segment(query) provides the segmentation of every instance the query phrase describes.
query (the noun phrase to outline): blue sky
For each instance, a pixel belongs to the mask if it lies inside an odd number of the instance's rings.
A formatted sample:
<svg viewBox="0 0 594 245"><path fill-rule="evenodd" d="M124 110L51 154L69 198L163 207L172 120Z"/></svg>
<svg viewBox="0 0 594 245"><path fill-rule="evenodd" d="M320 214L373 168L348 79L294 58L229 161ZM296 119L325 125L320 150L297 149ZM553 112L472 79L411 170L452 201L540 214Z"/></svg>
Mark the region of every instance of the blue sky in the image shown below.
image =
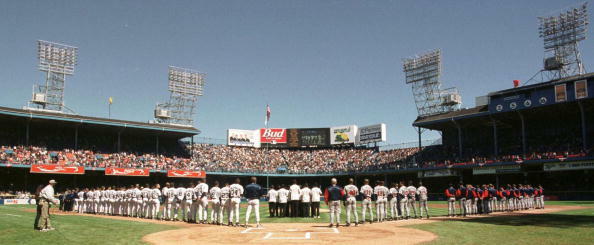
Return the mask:
<svg viewBox="0 0 594 245"><path fill-rule="evenodd" d="M271 127L319 127L355 124L362 126L382 122L387 124L389 143L413 142L418 138L411 125L417 114L410 87L404 83L401 59L435 48L441 48L443 57L443 88L457 86L463 97L464 107L474 107L474 98L492 91L510 88L514 79L525 81L540 69L543 56L542 42L539 38L537 16L546 15L579 1L271 1L0 1L0 62L1 106L22 107L30 97L32 85L43 81L42 73L36 70L36 39L66 43L79 47L79 62L74 76L67 79L65 104L81 115L107 117L107 97L113 96L112 118L147 122L152 119L152 111L156 103L167 99L167 65L190 68L207 73L205 94L200 100L195 123L205 137L225 139L227 128L255 129L264 126L265 105L269 103L272 110ZM591 34L581 45L582 55L588 71L594 57ZM424 138L439 138L438 133L425 133Z"/></svg>

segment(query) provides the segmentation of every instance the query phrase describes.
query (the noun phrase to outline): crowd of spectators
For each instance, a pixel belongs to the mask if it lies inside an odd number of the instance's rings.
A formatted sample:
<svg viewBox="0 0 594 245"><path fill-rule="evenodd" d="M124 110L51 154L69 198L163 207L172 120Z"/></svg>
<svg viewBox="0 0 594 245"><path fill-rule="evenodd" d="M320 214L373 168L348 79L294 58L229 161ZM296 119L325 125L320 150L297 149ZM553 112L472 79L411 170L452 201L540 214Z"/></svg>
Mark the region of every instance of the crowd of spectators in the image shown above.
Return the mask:
<svg viewBox="0 0 594 245"><path fill-rule="evenodd" d="M20 191L0 190L0 199L29 199L33 197L33 195L29 192L20 190Z"/></svg>
<svg viewBox="0 0 594 245"><path fill-rule="evenodd" d="M190 157L185 157L150 154L138 154L126 152L112 153L100 153L89 150L74 150L70 149L52 150L38 146L0 146L0 163L11 164L54 164L103 168L110 167L133 168L145 168L159 170L181 169L186 170L202 170L214 172L273 173L325 173L373 171L409 168L424 168L476 164L487 164L497 162L521 162L529 160L560 159L587 156L586 152L571 152L567 151L559 152L535 152L526 156L518 155L504 155L496 157L474 154L465 158L448 155L455 151L443 146L434 146L426 147L421 151L416 147L380 151L375 148L343 148L321 149L275 149L227 146L223 145L195 144L187 146Z"/></svg>

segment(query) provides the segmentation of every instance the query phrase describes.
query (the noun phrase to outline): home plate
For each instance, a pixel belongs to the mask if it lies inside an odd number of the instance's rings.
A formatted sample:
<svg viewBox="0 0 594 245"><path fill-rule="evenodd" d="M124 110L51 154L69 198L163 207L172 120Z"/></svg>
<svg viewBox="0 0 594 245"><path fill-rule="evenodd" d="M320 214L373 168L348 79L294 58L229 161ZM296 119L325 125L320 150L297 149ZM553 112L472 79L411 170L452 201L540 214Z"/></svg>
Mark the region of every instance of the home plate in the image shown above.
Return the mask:
<svg viewBox="0 0 594 245"><path fill-rule="evenodd" d="M268 230L264 228L248 228L240 232L243 234L250 234L261 233L265 235L260 239L265 240L307 240L312 239L312 235L320 233L329 234L341 234L337 228L318 228L312 229L287 229L282 231Z"/></svg>

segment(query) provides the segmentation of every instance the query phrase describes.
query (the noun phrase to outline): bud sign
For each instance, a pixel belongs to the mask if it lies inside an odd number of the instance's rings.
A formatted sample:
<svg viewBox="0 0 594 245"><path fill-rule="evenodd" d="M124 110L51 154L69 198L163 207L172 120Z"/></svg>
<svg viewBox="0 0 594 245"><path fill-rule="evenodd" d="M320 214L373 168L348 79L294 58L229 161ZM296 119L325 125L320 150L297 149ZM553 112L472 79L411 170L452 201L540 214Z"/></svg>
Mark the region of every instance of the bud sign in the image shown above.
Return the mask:
<svg viewBox="0 0 594 245"><path fill-rule="evenodd" d="M261 143L274 143L272 144L281 143L285 143L287 142L287 138L286 129L276 128L270 128L266 129L262 128L261 130L260 128L260 133Z"/></svg>

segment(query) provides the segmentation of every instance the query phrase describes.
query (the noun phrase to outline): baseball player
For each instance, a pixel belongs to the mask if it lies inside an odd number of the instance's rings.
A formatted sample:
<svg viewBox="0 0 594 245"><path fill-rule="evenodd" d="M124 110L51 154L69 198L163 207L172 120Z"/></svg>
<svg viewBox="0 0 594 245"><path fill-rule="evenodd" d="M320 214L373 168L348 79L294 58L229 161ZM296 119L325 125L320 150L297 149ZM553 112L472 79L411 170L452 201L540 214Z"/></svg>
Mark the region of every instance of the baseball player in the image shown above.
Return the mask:
<svg viewBox="0 0 594 245"><path fill-rule="evenodd" d="M320 218L319 212L320 204L320 203L322 192L317 183L314 183L314 185L311 190L311 202L312 200L311 213L312 217Z"/></svg>
<svg viewBox="0 0 594 245"><path fill-rule="evenodd" d="M160 201L162 193L161 194L160 185L156 183L151 191L151 199L150 214L150 218L154 219L158 219L158 217L160 206Z"/></svg>
<svg viewBox="0 0 594 245"><path fill-rule="evenodd" d="M305 183L303 188L301 190L301 211L302 217L308 217L310 216L311 202L311 190L308 185L308 183Z"/></svg>
<svg viewBox="0 0 594 245"><path fill-rule="evenodd" d="M236 178L235 183L230 186L231 205L230 206L229 225L231 226L232 225L234 216L235 216L235 226L239 226L239 221L240 213L239 213L241 198L244 192L244 188L239 184L241 183L239 178Z"/></svg>
<svg viewBox="0 0 594 245"><path fill-rule="evenodd" d="M364 223L366 220L366 214L367 210L369 210L370 218L369 223L371 224L373 221L372 197L373 193L373 189L369 184L369 179L364 179L364 184L361 188L361 193L363 194L362 207L363 208L362 213L362 222Z"/></svg>
<svg viewBox="0 0 594 245"><path fill-rule="evenodd" d="M349 184L344 187L344 190L346 194L346 198L347 198L345 202L346 208L346 217L347 221L346 226L350 226L351 220L351 213L353 213L355 218L355 226L358 226L359 221L358 216L356 205L356 196L359 195L359 191L357 187L357 186L354 185L354 179L350 178L349 180Z"/></svg>
<svg viewBox="0 0 594 245"><path fill-rule="evenodd" d="M101 210L100 209L101 191L100 188L96 188L98 189L95 189L93 197L94 197L93 201L94 211L95 214L100 214Z"/></svg>
<svg viewBox="0 0 594 245"><path fill-rule="evenodd" d="M267 194L269 209L270 217L277 217L278 215L278 209L277 205L278 193L276 190L274 185L271 185L271 186Z"/></svg>
<svg viewBox="0 0 594 245"><path fill-rule="evenodd" d="M410 210L408 204L408 197L409 195L408 191L408 187L404 185L404 181L400 181L399 186L398 194L401 198L400 201L400 207L401 213L403 218L408 219L410 218Z"/></svg>
<svg viewBox="0 0 594 245"><path fill-rule="evenodd" d="M225 181L225 185L221 190L221 208L219 211L219 224L223 225L223 217L226 212L228 219L230 216L230 192L229 183Z"/></svg>
<svg viewBox="0 0 594 245"><path fill-rule="evenodd" d="M300 198L301 200L301 195L300 190L301 192L301 187L297 184L297 180L293 178L293 183L290 187L289 189L290 193L290 199L289 203L290 207L290 217L298 217Z"/></svg>
<svg viewBox="0 0 594 245"><path fill-rule="evenodd" d="M166 187L163 188L163 192L166 197L165 213L164 218L166 220L172 221L174 218L174 212L177 211L175 207L176 203L176 189L174 184L173 182L171 183L166 183Z"/></svg>
<svg viewBox="0 0 594 245"><path fill-rule="evenodd" d="M139 218L142 217L142 204L143 206L142 193L141 188L139 184L136 184L134 191L135 193L135 197L136 203L135 207L136 213L135 217Z"/></svg>
<svg viewBox="0 0 594 245"><path fill-rule="evenodd" d="M289 208L287 206L289 191L284 188L284 186L283 186L279 189L278 193L279 199L279 213L280 217L288 217L287 209Z"/></svg>
<svg viewBox="0 0 594 245"><path fill-rule="evenodd" d="M419 200L419 204L420 216L422 219L423 215L423 211L425 211L427 219L429 219L430 218L428 208L427 202L428 200L428 192L427 188L423 186L422 182L419 182L419 188L417 188L417 193Z"/></svg>
<svg viewBox="0 0 594 245"><path fill-rule="evenodd" d="M186 222L195 222L196 217L192 207L195 199L194 188L192 187L194 187L192 183L191 183L187 185L187 188L183 189L183 199L181 202L182 216L182 220Z"/></svg>
<svg viewBox="0 0 594 245"><path fill-rule="evenodd" d="M416 199L417 192L417 188L414 186L412 181L409 181L409 186L407 187L408 193L407 201L408 209L413 211L415 220L417 218Z"/></svg>
<svg viewBox="0 0 594 245"><path fill-rule="evenodd" d="M497 192L498 200L498 207L499 211L507 211L508 209L508 207L506 207L507 199L506 195L506 191L502 185Z"/></svg>
<svg viewBox="0 0 594 245"><path fill-rule="evenodd" d="M179 221L178 217L178 213L179 213L182 207L182 205L184 201L186 190L186 188L185 188L180 185L180 187L176 188L175 191L176 195L175 202L173 217L173 218L175 221Z"/></svg>
<svg viewBox="0 0 594 245"><path fill-rule="evenodd" d="M251 177L250 182L245 188L245 196L248 200L248 204L245 216L245 227L248 227L249 220L252 209L254 209L255 216L256 222L256 227L259 228L261 227L260 223L259 206L259 199L262 191L262 187L257 183L257 177Z"/></svg>
<svg viewBox="0 0 594 245"><path fill-rule="evenodd" d="M385 183L382 181L378 181L376 186L374 188L374 194L377 196L376 205L377 222L382 222L385 220L386 216L386 212L387 196L389 192L389 189L382 185Z"/></svg>
<svg viewBox="0 0 594 245"><path fill-rule="evenodd" d="M393 220L397 220L399 217L397 205L398 205L398 191L396 183L392 183L391 186L391 188L389 190L389 195L390 199L389 202L391 218Z"/></svg>
<svg viewBox="0 0 594 245"><path fill-rule="evenodd" d="M80 190L77 194L78 205L77 208L78 213L82 213L81 214L85 211L85 199L84 197L86 188L85 190Z"/></svg>
<svg viewBox="0 0 594 245"><path fill-rule="evenodd" d="M219 187L219 182L215 181L212 188L210 189L208 197L211 207L211 224L215 224L219 225L221 224L219 215L221 215L222 214L221 209L221 203L220 199L221 195L221 190Z"/></svg>
<svg viewBox="0 0 594 245"><path fill-rule="evenodd" d="M468 193L467 194L467 189L461 181L455 195L459 202L460 212L460 216L461 216L465 217L467 214L466 197Z"/></svg>
<svg viewBox="0 0 594 245"><path fill-rule="evenodd" d="M448 187L445 191L445 196L447 201L448 199L448 217L454 217L455 215L455 200L456 202L455 196L456 190L450 182L449 187L449 189Z"/></svg>
<svg viewBox="0 0 594 245"><path fill-rule="evenodd" d="M538 185L538 197L537 195L538 208L543 209L544 209L545 206L544 201L544 187L543 189L542 185Z"/></svg>
<svg viewBox="0 0 594 245"><path fill-rule="evenodd" d="M341 212L340 207L340 203L344 195L344 191L341 187L337 185L337 181L335 177L331 179L331 184L325 191L324 195L326 204L330 207L330 222L329 227L332 227L334 223L338 229L339 226Z"/></svg>
<svg viewBox="0 0 594 245"><path fill-rule="evenodd" d="M205 183L203 179L199 179L199 183L196 187L195 189L196 197L199 201L198 212L198 218L200 223L203 224L207 223L208 217L208 197L209 191L208 193L209 188L208 184Z"/></svg>

